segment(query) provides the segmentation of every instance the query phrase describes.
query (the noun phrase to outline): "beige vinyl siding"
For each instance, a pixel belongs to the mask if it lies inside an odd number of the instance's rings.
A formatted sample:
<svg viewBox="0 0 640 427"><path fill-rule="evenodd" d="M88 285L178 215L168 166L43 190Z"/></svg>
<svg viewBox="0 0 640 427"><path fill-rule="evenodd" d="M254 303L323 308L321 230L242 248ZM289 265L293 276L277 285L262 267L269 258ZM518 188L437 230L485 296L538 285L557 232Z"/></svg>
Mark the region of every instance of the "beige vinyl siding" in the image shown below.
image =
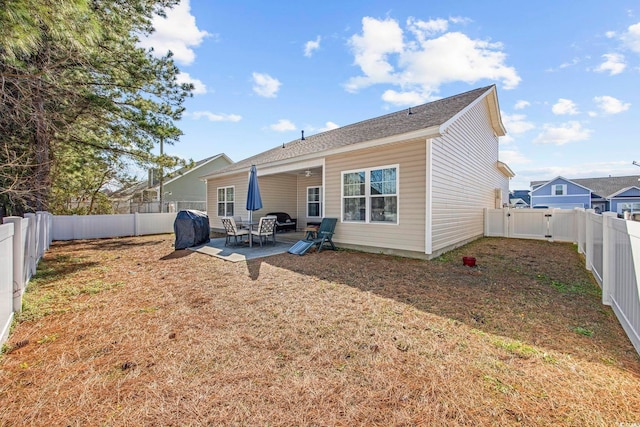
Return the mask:
<svg viewBox="0 0 640 427"><path fill-rule="evenodd" d="M297 201L296 184L297 176L290 174L258 176L259 187L263 204L263 209L252 212L252 217L256 220L270 212L286 212L295 217ZM235 186L235 216L239 215L244 219L248 219L249 213L246 208L248 181L248 172L240 174L207 180L207 210L211 228L223 229L220 219L217 215L217 189L220 187Z"/></svg>
<svg viewBox="0 0 640 427"><path fill-rule="evenodd" d="M483 235L484 229L483 208L495 208L496 198L495 188L504 189L506 180L508 189L508 179L497 169L498 151L498 139L491 128L489 115L485 99L473 107L459 118L448 128L443 136L433 139L431 143L432 161L431 187L432 191L432 252L437 253Z"/></svg>
<svg viewBox="0 0 640 427"><path fill-rule="evenodd" d="M322 178L321 174L316 174L310 177L302 175L297 175L297 200L298 202L296 216L298 220L296 225L299 229L305 227L308 221L318 222L321 218L307 218L307 188L318 186L322 187Z"/></svg>
<svg viewBox="0 0 640 427"><path fill-rule="evenodd" d="M221 156L195 169L190 170L183 175L171 180L166 179L162 189L165 192L164 201L197 201L202 202L206 200L206 186L205 182L201 180L201 176L208 174L231 164L225 157ZM172 194L165 194L170 192Z"/></svg>
<svg viewBox="0 0 640 427"><path fill-rule="evenodd" d="M329 157L325 158L325 217L335 217L339 219L336 229L334 242L365 248L393 249L408 251L417 251L424 254L425 246L425 186L426 144L424 140L411 141ZM391 165L398 165L398 224L358 223L342 222L341 185L342 172Z"/></svg>

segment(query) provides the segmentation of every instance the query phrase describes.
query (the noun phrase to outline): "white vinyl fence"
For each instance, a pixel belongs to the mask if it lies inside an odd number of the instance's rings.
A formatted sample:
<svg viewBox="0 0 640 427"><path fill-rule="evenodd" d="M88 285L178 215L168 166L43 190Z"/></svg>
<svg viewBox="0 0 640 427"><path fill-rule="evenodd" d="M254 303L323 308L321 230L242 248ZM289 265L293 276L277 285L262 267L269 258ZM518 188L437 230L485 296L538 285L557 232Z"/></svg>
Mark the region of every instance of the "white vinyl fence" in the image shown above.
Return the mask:
<svg viewBox="0 0 640 427"><path fill-rule="evenodd" d="M3 223L0 227L0 343L6 341L13 317L13 313L21 311L22 301L22 296L31 277L35 274L37 264L51 244L51 235L52 215L45 212L38 212L34 214L25 214L25 217L7 217L3 219Z"/></svg>
<svg viewBox="0 0 640 427"><path fill-rule="evenodd" d="M618 219L616 213L606 212L601 215L592 211L577 208L573 210L553 209L485 209L485 236L536 239L577 243L578 251L585 256L585 268L591 272L602 289L602 299L604 304L611 306L635 348L640 354L640 222Z"/></svg>
<svg viewBox="0 0 640 427"><path fill-rule="evenodd" d="M22 297L27 285L34 274L38 263L53 240L67 240L132 236L171 233L177 213L134 214L116 215L70 216L54 216L46 212L39 212L35 214L25 214L25 217L5 217L0 227L0 344L6 341L13 317L15 312L20 312L22 307Z"/></svg>
<svg viewBox="0 0 640 427"><path fill-rule="evenodd" d="M110 215L81 215L53 216L53 240L73 240L148 235L170 233L174 231L173 226L177 213L141 213Z"/></svg>

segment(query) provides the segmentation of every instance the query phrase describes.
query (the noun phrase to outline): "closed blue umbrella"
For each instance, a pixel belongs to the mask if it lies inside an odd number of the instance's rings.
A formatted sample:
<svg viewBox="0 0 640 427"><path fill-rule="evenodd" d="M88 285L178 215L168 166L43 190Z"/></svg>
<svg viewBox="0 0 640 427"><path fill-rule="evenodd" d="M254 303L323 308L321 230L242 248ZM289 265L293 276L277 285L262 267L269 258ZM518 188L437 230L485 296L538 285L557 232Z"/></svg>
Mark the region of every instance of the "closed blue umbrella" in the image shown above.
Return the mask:
<svg viewBox="0 0 640 427"><path fill-rule="evenodd" d="M249 212L249 220L251 223L252 217L252 212L260 209L263 207L258 183L256 166L252 165L250 170L247 197L246 208Z"/></svg>

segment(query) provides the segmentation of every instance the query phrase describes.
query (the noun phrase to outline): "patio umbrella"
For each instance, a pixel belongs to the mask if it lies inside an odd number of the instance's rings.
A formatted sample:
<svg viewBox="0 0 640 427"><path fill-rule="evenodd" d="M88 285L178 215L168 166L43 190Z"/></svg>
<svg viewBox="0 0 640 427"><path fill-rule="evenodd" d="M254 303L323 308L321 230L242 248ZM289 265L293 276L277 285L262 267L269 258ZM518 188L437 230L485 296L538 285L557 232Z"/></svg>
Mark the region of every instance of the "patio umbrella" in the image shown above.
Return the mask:
<svg viewBox="0 0 640 427"><path fill-rule="evenodd" d="M249 212L249 222L253 221L252 220L252 212L260 209L263 207L258 183L256 166L252 165L250 170L247 197L246 208Z"/></svg>

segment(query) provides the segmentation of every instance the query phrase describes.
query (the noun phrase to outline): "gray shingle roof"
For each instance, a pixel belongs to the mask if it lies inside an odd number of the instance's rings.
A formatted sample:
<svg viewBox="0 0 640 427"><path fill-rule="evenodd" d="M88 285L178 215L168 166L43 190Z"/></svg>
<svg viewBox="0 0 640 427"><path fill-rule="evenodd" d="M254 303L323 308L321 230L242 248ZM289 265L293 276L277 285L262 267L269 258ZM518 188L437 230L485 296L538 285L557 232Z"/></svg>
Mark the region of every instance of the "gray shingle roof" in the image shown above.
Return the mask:
<svg viewBox="0 0 640 427"><path fill-rule="evenodd" d="M294 158L359 143L378 139L442 125L495 85L480 88L411 108L411 115L407 109L348 125L332 130L309 136L305 136L305 140L297 139L264 152L240 161L219 170L210 175L213 175L241 170L247 170L252 165L260 165Z"/></svg>
<svg viewBox="0 0 640 427"><path fill-rule="evenodd" d="M608 177L574 179L569 179L570 181L588 188L596 195L604 198L608 198L613 194L625 188L634 186L636 187L640 187L640 175L634 175L630 176ZM532 181L531 184L532 189L536 186L545 184L550 181Z"/></svg>

